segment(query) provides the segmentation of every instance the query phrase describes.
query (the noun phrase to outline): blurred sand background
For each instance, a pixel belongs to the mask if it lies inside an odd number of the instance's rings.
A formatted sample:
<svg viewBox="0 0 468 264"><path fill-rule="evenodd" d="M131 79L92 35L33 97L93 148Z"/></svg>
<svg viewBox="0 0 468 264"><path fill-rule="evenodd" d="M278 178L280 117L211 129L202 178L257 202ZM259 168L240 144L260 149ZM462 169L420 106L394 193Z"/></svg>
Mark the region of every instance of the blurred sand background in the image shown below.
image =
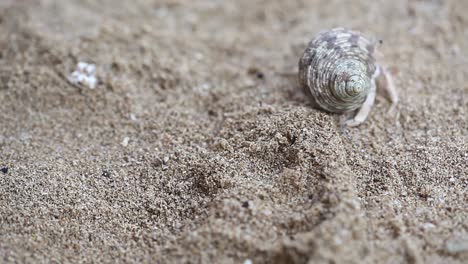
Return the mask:
<svg viewBox="0 0 468 264"><path fill-rule="evenodd" d="M27 0L1 0L0 5L0 168L0 263L111 263L136 262L159 263L243 263L247 258L256 263L463 263L468 254L468 1L382 1L263 1L259 0L211 1L140 0L136 1L92 0L75 1ZM393 73L401 100L396 114L386 114L391 103L380 94L369 118L362 126L340 133L338 116L312 109L296 81L297 63L306 45L319 31L345 25L382 41L380 61ZM97 65L98 87L94 90L72 86L66 79L80 60Z"/></svg>

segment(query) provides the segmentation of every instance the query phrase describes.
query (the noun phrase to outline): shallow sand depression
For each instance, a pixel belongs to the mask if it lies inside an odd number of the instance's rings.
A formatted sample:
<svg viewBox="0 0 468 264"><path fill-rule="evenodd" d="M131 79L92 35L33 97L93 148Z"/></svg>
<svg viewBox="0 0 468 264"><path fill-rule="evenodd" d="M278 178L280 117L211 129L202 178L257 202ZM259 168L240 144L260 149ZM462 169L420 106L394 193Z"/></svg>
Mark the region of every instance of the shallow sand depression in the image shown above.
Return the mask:
<svg viewBox="0 0 468 264"><path fill-rule="evenodd" d="M462 263L468 256L468 1L271 1L251 0L229 1L179 1L175 0L99 1L1 0L0 8L0 263L113 263L117 262L174 263L290 263ZM340 130L339 117L313 108L297 82L297 63L307 44L318 32L338 26L349 27L384 42L379 46L380 60L393 75L401 98L396 113L388 114L389 100L380 92L368 119L359 127ZM80 61L95 65L97 83L94 90L68 80Z"/></svg>

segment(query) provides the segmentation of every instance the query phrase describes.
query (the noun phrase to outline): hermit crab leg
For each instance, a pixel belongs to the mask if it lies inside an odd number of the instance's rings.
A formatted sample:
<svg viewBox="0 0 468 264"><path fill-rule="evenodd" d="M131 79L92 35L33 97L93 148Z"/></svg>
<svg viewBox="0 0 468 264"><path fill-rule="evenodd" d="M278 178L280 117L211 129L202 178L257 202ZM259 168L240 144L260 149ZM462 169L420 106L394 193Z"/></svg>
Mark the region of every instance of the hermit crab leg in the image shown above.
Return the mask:
<svg viewBox="0 0 468 264"><path fill-rule="evenodd" d="M385 79L385 83L383 85L388 94L390 98L391 103L392 103L390 108L387 113L391 113L394 111L399 100L398 95L395 84L394 83L393 78L386 68L382 67L380 67L383 75Z"/></svg>
<svg viewBox="0 0 468 264"><path fill-rule="evenodd" d="M380 71L380 67L376 67L376 69L371 79L371 86L368 94L363 104L360 108L355 116L351 119L346 121L345 125L350 127L357 126L365 121L370 112L371 109L375 101L376 93L376 79L378 75L379 77Z"/></svg>

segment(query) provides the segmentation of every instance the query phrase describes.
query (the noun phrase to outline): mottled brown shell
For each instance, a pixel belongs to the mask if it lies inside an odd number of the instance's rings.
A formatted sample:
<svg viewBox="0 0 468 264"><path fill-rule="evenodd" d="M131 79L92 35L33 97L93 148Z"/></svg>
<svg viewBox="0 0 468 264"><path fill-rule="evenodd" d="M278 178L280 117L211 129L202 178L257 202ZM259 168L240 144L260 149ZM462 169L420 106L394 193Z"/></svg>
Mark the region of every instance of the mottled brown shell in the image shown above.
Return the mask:
<svg viewBox="0 0 468 264"><path fill-rule="evenodd" d="M310 42L299 62L299 81L311 98L316 106L327 111L337 113L349 112L357 109L362 105L370 91L373 80L373 76L376 71L375 59L373 55L375 44L363 37L360 33L342 28L337 28L321 33Z"/></svg>

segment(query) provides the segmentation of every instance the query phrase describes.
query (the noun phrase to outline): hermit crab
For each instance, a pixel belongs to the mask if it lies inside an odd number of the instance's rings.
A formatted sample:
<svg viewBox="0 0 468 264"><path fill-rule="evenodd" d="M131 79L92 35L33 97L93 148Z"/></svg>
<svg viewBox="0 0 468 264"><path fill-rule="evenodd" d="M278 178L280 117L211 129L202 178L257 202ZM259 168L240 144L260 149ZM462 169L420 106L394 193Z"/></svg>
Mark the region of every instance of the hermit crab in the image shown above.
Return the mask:
<svg viewBox="0 0 468 264"><path fill-rule="evenodd" d="M392 102L391 112L398 101L397 93L391 75L383 66L376 63L375 54L377 42L366 39L361 33L343 28L337 28L320 33L309 44L299 62L299 81L312 100L314 106L328 112L337 113L356 113L353 117L344 121L345 126L357 126L366 120L375 101L377 85L387 90ZM385 79L377 84L377 79Z"/></svg>

